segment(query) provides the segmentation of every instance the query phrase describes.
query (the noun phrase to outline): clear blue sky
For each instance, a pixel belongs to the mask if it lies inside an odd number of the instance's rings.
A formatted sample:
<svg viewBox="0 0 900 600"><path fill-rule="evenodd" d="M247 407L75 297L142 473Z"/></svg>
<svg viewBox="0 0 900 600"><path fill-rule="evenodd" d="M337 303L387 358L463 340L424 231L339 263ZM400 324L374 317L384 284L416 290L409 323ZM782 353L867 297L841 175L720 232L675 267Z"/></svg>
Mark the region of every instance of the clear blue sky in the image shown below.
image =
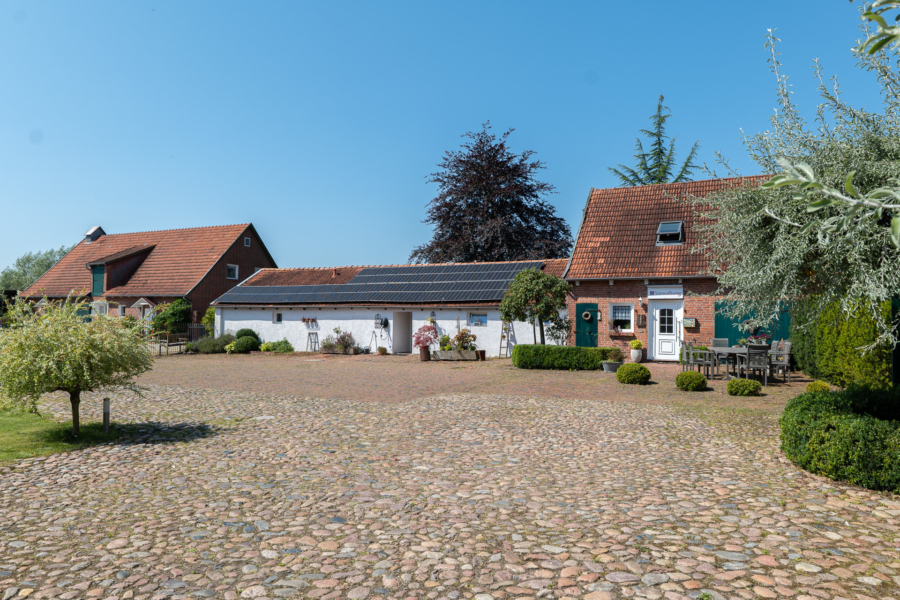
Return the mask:
<svg viewBox="0 0 900 600"><path fill-rule="evenodd" d="M558 188L551 200L575 233L589 188L616 185L606 167L630 162L637 130L646 126L661 92L674 113L670 133L679 136L682 157L692 141L701 140L701 160L712 163L714 150L721 150L744 175L757 172L740 145L740 131L762 132L775 105L774 79L767 70L763 38L767 28L778 28L785 71L791 75L797 97L810 115L817 101L810 64L817 57L841 79L850 102L875 108L879 99L872 79L856 70L849 49L857 37L854 4L808 0L735 2L620 2L263 2L209 1L61 2L12 0L0 6L0 214L4 226L0 269L23 253L77 242L88 228L99 224L109 233L253 222L281 267L403 263L413 247L430 239L430 228L421 222L436 188L424 181L446 150L459 147L460 135L490 120L498 133L513 126L512 149L532 149L547 166L541 177Z"/></svg>

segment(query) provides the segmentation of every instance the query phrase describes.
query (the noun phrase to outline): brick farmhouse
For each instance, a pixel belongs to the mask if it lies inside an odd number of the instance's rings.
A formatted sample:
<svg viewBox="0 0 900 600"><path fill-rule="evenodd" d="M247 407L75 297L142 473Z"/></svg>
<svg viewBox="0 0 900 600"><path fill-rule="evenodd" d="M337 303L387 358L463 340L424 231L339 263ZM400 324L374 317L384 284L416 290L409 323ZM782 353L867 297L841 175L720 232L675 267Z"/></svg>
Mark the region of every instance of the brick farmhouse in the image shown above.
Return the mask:
<svg viewBox="0 0 900 600"><path fill-rule="evenodd" d="M106 311L119 316L131 315L137 318L146 318L157 305L182 298L192 305L192 322L199 322L211 302L260 269L277 267L252 223L235 225L117 234L106 234L101 227L93 227L75 247L20 295L36 302L42 298L61 299L73 294L93 301L93 310Z"/></svg>
<svg viewBox="0 0 900 600"><path fill-rule="evenodd" d="M680 200L687 197L701 197L736 185L758 185L759 177L720 179L669 184L591 190L584 211L575 246L563 277L574 286L567 308L572 327L568 345L628 348L628 343L635 339L643 341L647 360L678 360L681 342L711 345L716 332L717 279L709 274L704 256L694 251L697 240L696 219L693 206Z"/></svg>

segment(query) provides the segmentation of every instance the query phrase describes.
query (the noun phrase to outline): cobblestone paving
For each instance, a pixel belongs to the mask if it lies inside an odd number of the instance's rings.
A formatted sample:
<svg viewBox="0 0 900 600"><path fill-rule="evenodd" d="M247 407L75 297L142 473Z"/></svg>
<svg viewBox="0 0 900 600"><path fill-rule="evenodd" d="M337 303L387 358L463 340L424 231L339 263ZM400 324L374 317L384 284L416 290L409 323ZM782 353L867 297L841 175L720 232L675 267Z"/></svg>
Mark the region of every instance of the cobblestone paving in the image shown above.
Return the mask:
<svg viewBox="0 0 900 600"><path fill-rule="evenodd" d="M157 385L142 399L114 396L115 421L131 424L124 442L0 466L0 600L28 597L72 599L253 598L467 598L706 599L739 598L900 598L900 505L890 497L810 476L785 462L778 453L773 418L706 419L664 403L622 401L634 389L603 384L608 393L589 399L462 393L397 402L331 399ZM68 404L56 397L45 400L43 409L68 419ZM95 396L82 402L86 419L99 418L99 403ZM633 392L672 398L672 390L659 384Z"/></svg>

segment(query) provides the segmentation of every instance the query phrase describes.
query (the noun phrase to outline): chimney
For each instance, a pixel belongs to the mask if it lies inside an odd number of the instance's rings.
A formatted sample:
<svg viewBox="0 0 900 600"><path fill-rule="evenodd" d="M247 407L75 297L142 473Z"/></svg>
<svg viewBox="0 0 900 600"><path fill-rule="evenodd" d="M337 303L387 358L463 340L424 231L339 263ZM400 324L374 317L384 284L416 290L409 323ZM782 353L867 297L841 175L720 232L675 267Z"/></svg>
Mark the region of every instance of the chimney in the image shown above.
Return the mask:
<svg viewBox="0 0 900 600"><path fill-rule="evenodd" d="M332 278L335 278L338 274L337 270L335 269L333 269L332 272Z"/></svg>
<svg viewBox="0 0 900 600"><path fill-rule="evenodd" d="M85 242L90 243L94 241L100 237L106 235L102 227L98 226L93 226L85 235Z"/></svg>

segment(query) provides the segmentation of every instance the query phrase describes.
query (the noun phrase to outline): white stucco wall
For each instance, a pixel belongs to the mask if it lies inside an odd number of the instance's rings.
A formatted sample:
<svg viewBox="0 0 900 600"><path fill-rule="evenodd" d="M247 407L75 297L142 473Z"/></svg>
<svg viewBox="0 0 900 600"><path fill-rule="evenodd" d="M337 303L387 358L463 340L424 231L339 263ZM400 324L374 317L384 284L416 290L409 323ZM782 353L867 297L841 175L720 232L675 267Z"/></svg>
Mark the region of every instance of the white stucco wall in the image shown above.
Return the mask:
<svg viewBox="0 0 900 600"><path fill-rule="evenodd" d="M457 324L461 328L468 327L477 338L475 343L478 349L485 350L487 356L499 357L501 322L498 309L458 308L414 308L404 309L340 308L327 307L317 308L286 307L277 310L282 314L282 323L273 323L273 309L216 307L216 334L233 333L245 327L256 331L264 341L277 341L286 338L297 351L306 351L309 332L318 332L319 344L338 327L343 331L350 331L360 346L367 347L372 341L373 331L376 335L376 345L385 347L393 353L394 312L412 312L412 333L427 323L426 319L434 312L439 335L446 334L453 336L457 331ZM512 334L510 338L510 351L517 344L535 344L534 328L528 323L517 322L512 325ZM487 314L487 327L472 327L468 325L470 314ZM376 313L389 320L389 327L378 332L373 325ZM314 324L303 323L304 318L315 318L318 322ZM547 344L554 343L548 339Z"/></svg>

